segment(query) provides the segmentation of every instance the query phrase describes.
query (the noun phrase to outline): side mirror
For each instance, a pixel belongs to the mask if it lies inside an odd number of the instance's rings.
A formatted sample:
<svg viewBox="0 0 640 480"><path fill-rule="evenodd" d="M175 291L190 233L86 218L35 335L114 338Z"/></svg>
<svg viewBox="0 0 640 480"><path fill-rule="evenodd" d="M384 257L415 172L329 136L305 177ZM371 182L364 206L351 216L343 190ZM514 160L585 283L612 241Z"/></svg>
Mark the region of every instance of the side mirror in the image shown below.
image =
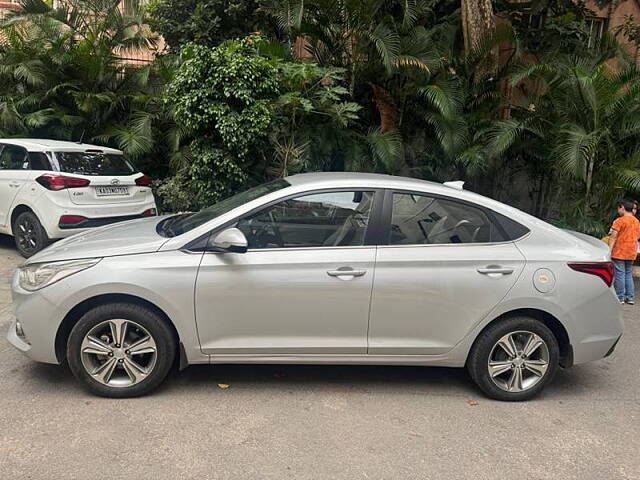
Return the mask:
<svg viewBox="0 0 640 480"><path fill-rule="evenodd" d="M210 249L215 251L235 253L246 253L248 246L248 241L242 231L237 228L229 228L224 230L211 239L209 243Z"/></svg>

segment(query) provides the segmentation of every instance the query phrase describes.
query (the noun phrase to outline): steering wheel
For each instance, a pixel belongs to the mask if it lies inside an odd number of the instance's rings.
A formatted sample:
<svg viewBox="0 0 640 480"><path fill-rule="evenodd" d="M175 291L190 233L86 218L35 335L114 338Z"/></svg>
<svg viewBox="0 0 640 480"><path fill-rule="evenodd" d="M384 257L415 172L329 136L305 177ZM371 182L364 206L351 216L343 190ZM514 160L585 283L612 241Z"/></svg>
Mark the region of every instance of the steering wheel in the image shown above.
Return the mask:
<svg viewBox="0 0 640 480"><path fill-rule="evenodd" d="M276 238L277 242L276 242L280 247L284 247L284 241L276 219L272 209L270 212L269 210L269 218L271 222L271 226L273 235Z"/></svg>
<svg viewBox="0 0 640 480"><path fill-rule="evenodd" d="M237 225L245 234L249 240L249 244L253 247L264 248L275 245L279 247L284 245L282 236L277 226L273 212L268 212L269 221L260 221L260 218L254 217L242 220Z"/></svg>

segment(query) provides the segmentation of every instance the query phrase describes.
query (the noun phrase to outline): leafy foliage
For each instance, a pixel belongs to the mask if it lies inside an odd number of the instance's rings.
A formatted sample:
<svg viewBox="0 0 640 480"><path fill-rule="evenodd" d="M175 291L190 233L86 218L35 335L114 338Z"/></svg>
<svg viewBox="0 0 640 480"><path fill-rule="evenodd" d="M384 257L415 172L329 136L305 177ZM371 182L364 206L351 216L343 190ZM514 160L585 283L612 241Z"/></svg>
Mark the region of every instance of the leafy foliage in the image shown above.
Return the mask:
<svg viewBox="0 0 640 480"><path fill-rule="evenodd" d="M243 40L226 42L213 49L198 44L189 44L181 51L181 63L167 90L166 102L173 107L176 122L189 133L192 139L190 160L187 165L182 165L181 177L188 181L189 188L195 193L193 205L206 205L225 197L247 179L246 171L256 164L254 159L261 141L265 141L268 130L274 118L272 103L278 93L278 69L271 61L257 53L256 43L261 40L257 37L248 37Z"/></svg>
<svg viewBox="0 0 640 480"><path fill-rule="evenodd" d="M181 64L167 91L166 102L174 107L176 122L187 130L193 139L189 164L183 166L178 175L193 192L194 206L207 205L229 194L247 181L260 181L272 176L282 176L306 169L322 168L339 154L339 145L327 139L350 126L357 117L360 106L345 100L348 92L343 85L343 70L335 68L323 68L311 63L295 63L273 55L267 41L257 35L240 40L226 42L214 49L194 44L187 45L181 52Z"/></svg>
<svg viewBox="0 0 640 480"><path fill-rule="evenodd" d="M597 38L588 29L590 13L584 3L571 0L493 1L494 10L503 20L465 52L459 0L155 0L143 11L132 1L124 11L114 7L118 0L73 0L52 8L41 0L24 0L24 11L10 16L0 28L6 42L0 46L0 135L25 135L77 139L84 130L85 138L118 146L141 161L161 175L172 174L155 186L164 209L179 211L202 207L250 184L302 171L347 170L400 174L438 180L464 179L470 188L528 210L539 217L594 234L602 234L613 201L623 196L640 194L640 74L612 35ZM134 68L121 59L140 49L154 49L158 38L144 25L149 24L168 42L168 51L150 64ZM638 31L631 18L614 32L637 44ZM599 8L611 4L613 0L597 0Z"/></svg>
<svg viewBox="0 0 640 480"><path fill-rule="evenodd" d="M32 136L50 138L105 142L122 148L131 156L150 166L152 171L166 173L168 166L150 165L144 160L168 149L166 141L175 137L171 116L158 102L159 86L171 76L170 60L162 60L136 68L122 59L154 48L158 37L146 27L143 15L134 5L127 11L119 10L119 0L77 0L73 2L62 2L54 9L42 0L23 0L22 9L9 14L0 27L6 41L0 45L0 136Z"/></svg>
<svg viewBox="0 0 640 480"><path fill-rule="evenodd" d="M149 23L153 30L161 34L171 50L177 52L189 42L211 47L215 47L229 39L244 37L259 30L261 15L259 9L259 1L255 0L153 0L148 4Z"/></svg>

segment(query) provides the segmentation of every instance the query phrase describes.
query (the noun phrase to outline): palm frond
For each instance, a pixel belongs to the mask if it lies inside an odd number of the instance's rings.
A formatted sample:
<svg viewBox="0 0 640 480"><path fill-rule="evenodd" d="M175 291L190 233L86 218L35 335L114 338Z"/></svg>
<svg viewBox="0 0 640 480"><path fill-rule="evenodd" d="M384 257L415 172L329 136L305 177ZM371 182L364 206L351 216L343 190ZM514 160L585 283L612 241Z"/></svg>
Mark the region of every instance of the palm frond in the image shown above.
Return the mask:
<svg viewBox="0 0 640 480"><path fill-rule="evenodd" d="M450 119L454 117L462 108L464 100L464 94L458 82L446 80L439 80L437 83L425 86L419 89L419 93L423 96L429 105L434 108L444 117Z"/></svg>
<svg viewBox="0 0 640 480"><path fill-rule="evenodd" d="M369 37L374 45L377 52L387 73L391 73L393 68L398 62L398 58L400 54L400 36L394 29L384 23L380 23L369 33Z"/></svg>
<svg viewBox="0 0 640 480"><path fill-rule="evenodd" d="M565 125L560 132L560 138L557 144L555 153L561 170L572 175L581 180L585 180L587 176L587 169L589 164L593 159L596 152L599 140L599 136L593 132L588 132L582 127L578 125Z"/></svg>
<svg viewBox="0 0 640 480"><path fill-rule="evenodd" d="M402 0L403 13L403 17L402 24L404 28L410 28L414 26L418 18L419 12L419 8L416 0Z"/></svg>

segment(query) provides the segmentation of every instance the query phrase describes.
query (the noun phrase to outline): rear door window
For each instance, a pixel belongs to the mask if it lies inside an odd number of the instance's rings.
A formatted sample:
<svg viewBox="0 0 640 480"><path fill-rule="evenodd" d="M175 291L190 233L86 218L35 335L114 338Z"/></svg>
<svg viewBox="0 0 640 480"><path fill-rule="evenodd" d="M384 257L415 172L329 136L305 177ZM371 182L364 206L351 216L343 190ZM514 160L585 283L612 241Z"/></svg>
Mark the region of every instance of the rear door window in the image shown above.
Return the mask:
<svg viewBox="0 0 640 480"><path fill-rule="evenodd" d="M29 166L31 170L42 171L47 171L52 170L49 160L46 154L42 152L29 152L28 155Z"/></svg>
<svg viewBox="0 0 640 480"><path fill-rule="evenodd" d="M56 152L55 154L59 164L59 168L61 172L76 174L87 175L124 176L133 174L137 171L133 166L123 155L97 152Z"/></svg>
<svg viewBox="0 0 640 480"><path fill-rule="evenodd" d="M24 170L28 169L27 151L24 148L12 145L3 145L0 154L0 170Z"/></svg>
<svg viewBox="0 0 640 480"><path fill-rule="evenodd" d="M465 203L422 194L406 193L394 193L391 224L389 239L389 245L444 244L459 244L501 242L505 240L501 230L494 224L483 209Z"/></svg>

